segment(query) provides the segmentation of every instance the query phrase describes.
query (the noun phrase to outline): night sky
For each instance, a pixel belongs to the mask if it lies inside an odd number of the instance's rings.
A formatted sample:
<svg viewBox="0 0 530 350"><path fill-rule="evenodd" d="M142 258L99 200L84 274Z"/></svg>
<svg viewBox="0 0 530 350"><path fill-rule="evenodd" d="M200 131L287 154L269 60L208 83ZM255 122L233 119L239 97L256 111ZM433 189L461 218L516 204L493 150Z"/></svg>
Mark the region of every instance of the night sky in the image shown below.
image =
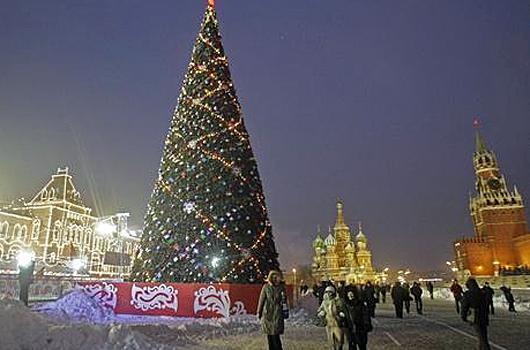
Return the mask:
<svg viewBox="0 0 530 350"><path fill-rule="evenodd" d="M485 142L495 150L510 185L516 184L530 204L530 1L430 1L216 0L223 40L259 167L282 265L310 264L312 243L318 223L325 229L334 223L336 197L344 200L346 219L353 229L361 219L377 266L408 266L416 270L441 269L452 256L451 240L473 234L468 209L468 192L473 190L474 176L471 159L474 148L473 117L480 116ZM105 214L130 210L132 227L140 228L159 164L162 147L207 0L150 1L140 0L86 1L1 0L0 9L0 201L6 202L21 196L31 197L59 166L69 166L86 201Z"/></svg>

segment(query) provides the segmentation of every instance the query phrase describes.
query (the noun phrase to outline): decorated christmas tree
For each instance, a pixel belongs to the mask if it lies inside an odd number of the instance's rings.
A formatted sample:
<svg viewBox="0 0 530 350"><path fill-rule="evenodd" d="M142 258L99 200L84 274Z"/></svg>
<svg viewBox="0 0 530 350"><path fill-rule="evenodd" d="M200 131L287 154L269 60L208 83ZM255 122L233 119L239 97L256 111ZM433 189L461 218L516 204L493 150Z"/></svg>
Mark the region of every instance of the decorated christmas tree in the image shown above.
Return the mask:
<svg viewBox="0 0 530 350"><path fill-rule="evenodd" d="M135 281L261 283L271 269L278 269L279 265L259 174L234 87L222 45L213 0L210 0L193 51L192 56L166 140L158 176L146 213L140 250L135 261L132 277Z"/></svg>

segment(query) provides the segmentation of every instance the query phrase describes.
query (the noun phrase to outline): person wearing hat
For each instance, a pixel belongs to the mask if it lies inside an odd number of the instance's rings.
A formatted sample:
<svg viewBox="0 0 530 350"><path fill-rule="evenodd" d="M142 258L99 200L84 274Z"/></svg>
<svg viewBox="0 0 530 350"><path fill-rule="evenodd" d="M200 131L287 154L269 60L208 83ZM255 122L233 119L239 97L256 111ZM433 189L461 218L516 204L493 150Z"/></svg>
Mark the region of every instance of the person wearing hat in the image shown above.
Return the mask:
<svg viewBox="0 0 530 350"><path fill-rule="evenodd" d="M282 308L283 304L286 303L286 291L284 286L281 282L281 275L279 271L273 270L268 274L267 283L263 287L260 294L257 311L258 317L261 323L261 329L263 333L267 335L269 350L282 350L282 345L280 335L284 333L284 316Z"/></svg>
<svg viewBox="0 0 530 350"><path fill-rule="evenodd" d="M342 299L338 296L334 287L331 285L326 287L324 294L324 299L317 312L317 316L325 318L326 322L326 330L328 341L332 349L337 350L341 350L344 344L345 340L349 340L349 334L346 316L347 311Z"/></svg>

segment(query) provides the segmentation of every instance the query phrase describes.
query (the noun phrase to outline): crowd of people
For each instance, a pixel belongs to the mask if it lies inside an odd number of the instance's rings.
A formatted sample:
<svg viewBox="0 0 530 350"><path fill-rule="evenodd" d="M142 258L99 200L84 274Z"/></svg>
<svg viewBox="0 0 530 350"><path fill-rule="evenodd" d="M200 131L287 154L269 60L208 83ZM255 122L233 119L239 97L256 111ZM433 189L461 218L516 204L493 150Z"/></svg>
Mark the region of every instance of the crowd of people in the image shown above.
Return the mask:
<svg viewBox="0 0 530 350"><path fill-rule="evenodd" d="M372 320L375 316L376 307L378 303L386 303L386 295L390 294L397 318L403 318L404 311L410 313L411 300L415 303L416 314L423 315L423 289L420 282L413 282L411 287L407 282L395 282L391 287L385 283L372 284L369 280L364 284L346 284L342 282L323 281L316 283L311 290L305 284L300 287L300 294L305 295L312 292L319 305L315 321L316 325L326 327L327 338L330 346L333 350L342 350L346 343L349 349L367 349L368 335L373 329ZM465 284L466 290L455 279L449 289L453 294L456 311L463 321L471 324L476 333L479 340L479 349L490 349L488 338L489 315L494 315L495 310L493 302L494 290L486 281L481 288L475 279L470 277ZM281 274L276 271L272 271L269 276L267 284L263 287L258 304L258 316L261 322L262 330L267 336L270 350L282 350L280 336L284 330L284 321L288 316L288 310L285 285L281 282ZM503 285L500 289L508 303L510 312L515 312L515 300L510 288ZM426 282L424 286L428 292L430 298L434 299L434 287L432 282Z"/></svg>

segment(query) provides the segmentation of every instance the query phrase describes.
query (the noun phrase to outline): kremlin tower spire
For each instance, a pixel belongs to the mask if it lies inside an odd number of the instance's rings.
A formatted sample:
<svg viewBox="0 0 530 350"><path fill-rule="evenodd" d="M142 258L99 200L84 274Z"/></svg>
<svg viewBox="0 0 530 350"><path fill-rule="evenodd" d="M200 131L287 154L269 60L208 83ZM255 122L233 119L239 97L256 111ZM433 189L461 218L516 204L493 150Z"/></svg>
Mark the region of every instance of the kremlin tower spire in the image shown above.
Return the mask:
<svg viewBox="0 0 530 350"><path fill-rule="evenodd" d="M475 171L475 194L469 197L469 207L475 232L475 238L459 240L454 244L458 268L463 271L467 270L474 275L491 275L499 273L499 268L509 268L530 263L530 237L525 216L523 198L514 185L513 191L508 187L508 183L498 163L495 153L487 147L484 139L478 129L478 120L473 123L476 129L475 134L475 151L473 155L473 164Z"/></svg>

